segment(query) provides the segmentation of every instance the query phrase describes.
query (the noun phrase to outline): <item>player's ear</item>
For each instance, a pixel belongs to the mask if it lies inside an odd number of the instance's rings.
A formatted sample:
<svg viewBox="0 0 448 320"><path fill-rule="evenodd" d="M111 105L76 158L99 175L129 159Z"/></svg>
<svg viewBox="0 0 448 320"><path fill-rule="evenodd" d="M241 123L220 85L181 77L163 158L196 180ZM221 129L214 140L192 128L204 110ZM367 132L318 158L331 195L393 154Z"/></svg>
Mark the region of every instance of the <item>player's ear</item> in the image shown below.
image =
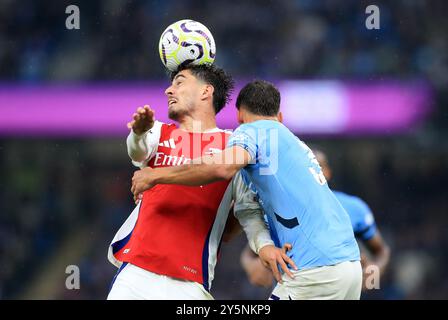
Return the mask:
<svg viewBox="0 0 448 320"><path fill-rule="evenodd" d="M213 98L214 88L212 85L206 84L202 92L202 97L204 100L210 97L211 98Z"/></svg>
<svg viewBox="0 0 448 320"><path fill-rule="evenodd" d="M238 109L237 115L238 121L239 124L243 124L244 122L244 118L242 113L242 109L240 109L242 108Z"/></svg>
<svg viewBox="0 0 448 320"><path fill-rule="evenodd" d="M283 116L281 111L277 114L277 118L280 123L283 123Z"/></svg>

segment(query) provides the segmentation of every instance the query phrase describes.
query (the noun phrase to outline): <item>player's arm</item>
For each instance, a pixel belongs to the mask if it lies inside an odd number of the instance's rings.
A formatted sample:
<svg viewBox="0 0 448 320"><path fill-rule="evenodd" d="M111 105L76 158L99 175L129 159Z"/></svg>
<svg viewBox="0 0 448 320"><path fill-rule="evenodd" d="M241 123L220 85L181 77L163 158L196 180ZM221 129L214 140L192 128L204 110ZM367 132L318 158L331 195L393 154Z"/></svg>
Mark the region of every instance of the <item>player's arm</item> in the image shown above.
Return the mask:
<svg viewBox="0 0 448 320"><path fill-rule="evenodd" d="M264 219L264 215L261 206L257 200L257 196L255 192L251 190L243 180L241 172L239 172L232 178L232 197L234 201L234 215L235 215L247 236L250 248L257 254L261 248L267 245L275 245L271 238L267 225Z"/></svg>
<svg viewBox="0 0 448 320"><path fill-rule="evenodd" d="M363 241L366 248L370 254L372 258L370 259L363 255L361 261L364 270L369 265L376 265L379 269L381 275L386 268L389 262L390 256L390 249L378 231L377 230L375 234L372 238Z"/></svg>
<svg viewBox="0 0 448 320"><path fill-rule="evenodd" d="M153 151L157 148L158 138L150 131L153 127L155 122L154 117L154 111L147 104L142 108L138 108L136 112L133 114L132 119L127 125L129 129L131 129L126 141L128 154L133 161L137 163L142 163L149 158Z"/></svg>
<svg viewBox="0 0 448 320"><path fill-rule="evenodd" d="M275 278L278 282L282 283L282 278L278 266L287 274L292 278L294 278L294 276L288 268L287 264L291 265L294 270L298 270L293 260L286 255L286 251L291 248L291 244L286 244L283 249L276 247L270 236L269 231L259 211L252 209L247 209L245 210L241 210L235 213L247 237L248 243L250 247L259 257L263 265L270 268Z"/></svg>
<svg viewBox="0 0 448 320"><path fill-rule="evenodd" d="M390 250L380 233L375 222L373 214L368 206L364 201L360 200L357 207L352 208L352 215L355 222L354 231L357 238L361 240L367 250L369 255L361 254L361 263L365 274L367 266L372 265L377 266L381 275L384 271L389 261L390 254Z"/></svg>
<svg viewBox="0 0 448 320"><path fill-rule="evenodd" d="M150 168L145 168L135 172L132 181L132 186L131 190L136 200L143 191L151 188L157 184L176 184L194 186L199 186L221 180L227 180L232 178L236 172L248 164L251 160L251 155L243 147L237 146L233 146L227 148L222 152L196 159L190 164L179 166L166 167L154 169Z"/></svg>

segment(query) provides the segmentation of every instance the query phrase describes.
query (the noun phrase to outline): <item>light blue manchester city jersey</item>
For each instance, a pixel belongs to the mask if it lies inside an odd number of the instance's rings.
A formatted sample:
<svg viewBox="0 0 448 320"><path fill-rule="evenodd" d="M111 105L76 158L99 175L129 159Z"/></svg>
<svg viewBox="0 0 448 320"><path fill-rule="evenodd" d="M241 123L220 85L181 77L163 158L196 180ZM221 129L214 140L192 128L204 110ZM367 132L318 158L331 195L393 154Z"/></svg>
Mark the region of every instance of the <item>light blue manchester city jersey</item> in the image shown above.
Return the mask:
<svg viewBox="0 0 448 320"><path fill-rule="evenodd" d="M227 146L240 146L244 148L250 153L253 161L241 171L244 180L257 195L267 217L272 238L277 246L281 247L286 243L292 244L293 248L288 253L299 269L309 268L332 265L347 261L355 261L360 259L359 249L355 239L349 216L329 188L321 169L312 151L280 122L269 120L261 120L241 125L232 135Z"/></svg>

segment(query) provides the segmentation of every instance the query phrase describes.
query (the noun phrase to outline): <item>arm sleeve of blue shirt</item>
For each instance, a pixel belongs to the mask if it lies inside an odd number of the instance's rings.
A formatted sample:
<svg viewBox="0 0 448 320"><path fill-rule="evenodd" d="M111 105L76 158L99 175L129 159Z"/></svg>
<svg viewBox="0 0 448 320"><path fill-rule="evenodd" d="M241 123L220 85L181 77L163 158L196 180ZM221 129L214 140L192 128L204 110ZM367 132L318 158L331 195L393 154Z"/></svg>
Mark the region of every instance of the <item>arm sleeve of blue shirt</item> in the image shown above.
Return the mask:
<svg viewBox="0 0 448 320"><path fill-rule="evenodd" d="M228 141L227 147L239 146L243 148L249 152L252 161L256 161L257 152L256 133L255 129L250 127L246 125L242 125L233 132Z"/></svg>
<svg viewBox="0 0 448 320"><path fill-rule="evenodd" d="M354 232L357 237L364 241L369 241L376 233L377 229L373 214L368 206L365 202L360 199L359 200L356 206L356 220L354 224Z"/></svg>

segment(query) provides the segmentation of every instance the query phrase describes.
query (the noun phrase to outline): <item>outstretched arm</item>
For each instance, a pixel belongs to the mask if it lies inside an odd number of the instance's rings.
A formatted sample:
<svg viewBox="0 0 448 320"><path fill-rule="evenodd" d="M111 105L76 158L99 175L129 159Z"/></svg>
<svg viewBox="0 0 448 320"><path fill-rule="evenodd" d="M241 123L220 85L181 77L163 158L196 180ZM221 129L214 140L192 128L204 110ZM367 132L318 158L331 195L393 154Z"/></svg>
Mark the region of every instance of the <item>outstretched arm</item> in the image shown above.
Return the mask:
<svg viewBox="0 0 448 320"><path fill-rule="evenodd" d="M143 163L147 160L157 147L159 136L150 131L154 127L155 121L154 116L154 112L147 104L142 108L138 108L136 112L133 114L132 119L127 125L129 129L131 129L126 141L128 154L134 163L136 165L141 167Z"/></svg>
<svg viewBox="0 0 448 320"><path fill-rule="evenodd" d="M192 164L173 167L166 167L154 169L146 168L135 172L132 181L132 186L131 190L136 200L143 191L151 188L157 184L177 184L193 186L197 186L211 183L220 180L227 180L233 177L237 171L247 165L251 160L250 154L243 148L239 146L234 146L226 149L222 152L207 156L198 159L194 159Z"/></svg>

